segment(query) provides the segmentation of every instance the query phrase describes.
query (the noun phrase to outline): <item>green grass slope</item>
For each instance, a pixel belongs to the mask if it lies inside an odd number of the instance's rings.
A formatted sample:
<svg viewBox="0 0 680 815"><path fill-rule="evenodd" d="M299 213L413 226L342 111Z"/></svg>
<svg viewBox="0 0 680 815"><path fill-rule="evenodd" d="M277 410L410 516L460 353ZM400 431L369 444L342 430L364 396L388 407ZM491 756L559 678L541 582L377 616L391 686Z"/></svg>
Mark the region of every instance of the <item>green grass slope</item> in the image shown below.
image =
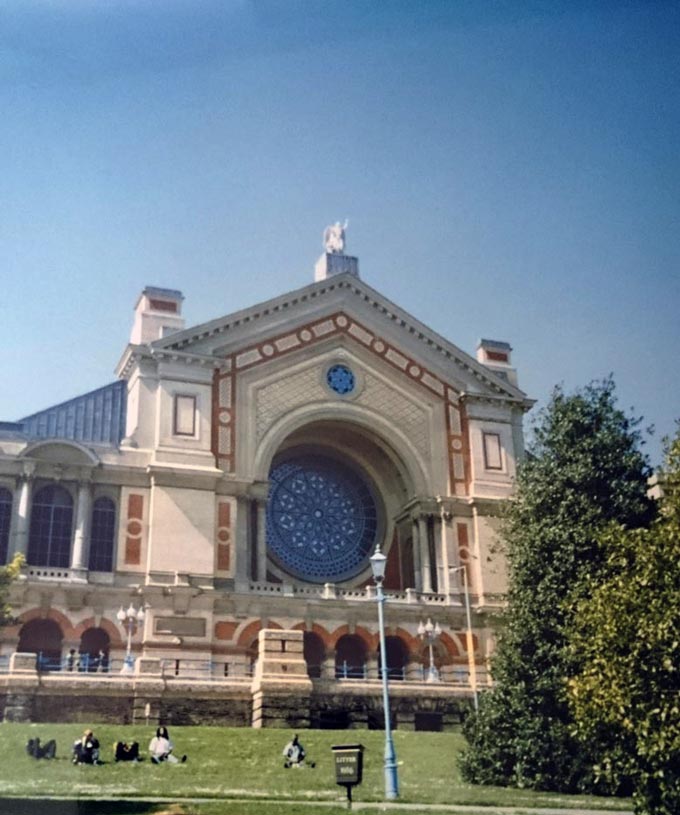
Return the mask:
<svg viewBox="0 0 680 815"><path fill-rule="evenodd" d="M84 730L81 724L4 724L0 725L0 798L48 797L87 800L159 798L179 801L195 798L223 799L250 799L275 798L281 801L338 802L345 791L336 785L331 746L356 742L364 745L364 779L353 795L355 801L381 801L384 793L383 751L385 735L379 731L300 731L300 735L309 759L316 761L316 769L284 769L282 750L293 731L208 727L170 727L177 755L188 754L187 764L154 766L148 759L147 747L155 728L142 726L91 725L102 746L103 766L74 766L71 762L71 746ZM556 807L628 809L628 802L612 799L544 794L527 791L473 786L463 783L457 770L456 757L464 744L460 733L413 733L398 730L393 734L397 754L401 802L461 804L488 806ZM37 736L44 742L54 737L58 744L56 761L34 760L25 753L27 739ZM144 760L138 764L113 762L113 742L138 740ZM295 808L263 806L251 810L288 815ZM223 804L220 810L202 807L200 812L231 812ZM240 805L237 811L245 813L251 808Z"/></svg>

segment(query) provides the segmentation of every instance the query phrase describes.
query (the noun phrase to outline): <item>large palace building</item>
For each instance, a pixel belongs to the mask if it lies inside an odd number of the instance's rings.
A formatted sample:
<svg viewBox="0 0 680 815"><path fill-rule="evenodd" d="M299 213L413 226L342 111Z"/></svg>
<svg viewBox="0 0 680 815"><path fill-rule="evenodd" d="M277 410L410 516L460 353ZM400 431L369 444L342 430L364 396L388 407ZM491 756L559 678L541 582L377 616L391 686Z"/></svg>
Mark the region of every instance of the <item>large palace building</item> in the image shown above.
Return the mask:
<svg viewBox="0 0 680 815"><path fill-rule="evenodd" d="M0 710L6 720L161 720L170 724L210 722L262 726L380 727L382 711L377 594L369 560L377 547L387 558L384 582L387 667L395 726L435 730L451 726L488 681L487 662L493 647L492 615L502 605L506 567L496 548L499 504L511 494L516 463L523 451L522 419L531 402L518 386L508 343L482 339L472 358L360 280L357 261L328 233L313 284L210 322L186 329L181 292L147 286L137 301L130 342L116 367L117 382L17 421L0 423L0 562L22 552L26 562L10 593L18 624L0 630Z"/></svg>

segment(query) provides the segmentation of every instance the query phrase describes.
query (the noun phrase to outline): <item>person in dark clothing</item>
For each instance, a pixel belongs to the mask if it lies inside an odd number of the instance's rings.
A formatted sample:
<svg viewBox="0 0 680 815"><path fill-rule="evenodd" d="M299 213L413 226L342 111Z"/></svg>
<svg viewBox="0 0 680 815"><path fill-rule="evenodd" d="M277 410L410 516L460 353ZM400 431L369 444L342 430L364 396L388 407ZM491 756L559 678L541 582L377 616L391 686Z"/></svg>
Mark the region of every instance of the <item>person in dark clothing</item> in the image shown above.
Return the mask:
<svg viewBox="0 0 680 815"><path fill-rule="evenodd" d="M136 741L129 744L126 742L116 742L114 745L114 757L116 762L125 761L139 761L139 745Z"/></svg>
<svg viewBox="0 0 680 815"><path fill-rule="evenodd" d="M307 766L315 768L315 761L305 765L306 752L303 746L299 740L296 733L292 740L284 747L283 754L285 759L284 768L301 768Z"/></svg>
<svg viewBox="0 0 680 815"><path fill-rule="evenodd" d="M52 759L56 757L56 742L53 738L43 745L40 744L40 738L35 738L29 740L26 746L26 750L28 754L36 759Z"/></svg>
<svg viewBox="0 0 680 815"><path fill-rule="evenodd" d="M78 739L73 746L73 764L99 764L99 742L96 738L91 730L85 730L81 739Z"/></svg>

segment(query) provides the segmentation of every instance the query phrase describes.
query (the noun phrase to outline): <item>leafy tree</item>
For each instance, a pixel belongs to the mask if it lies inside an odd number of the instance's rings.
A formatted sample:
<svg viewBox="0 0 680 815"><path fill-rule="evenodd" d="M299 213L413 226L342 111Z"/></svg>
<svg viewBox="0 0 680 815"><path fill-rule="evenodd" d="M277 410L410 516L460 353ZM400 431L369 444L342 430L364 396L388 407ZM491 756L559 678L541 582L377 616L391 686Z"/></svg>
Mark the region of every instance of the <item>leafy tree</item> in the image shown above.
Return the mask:
<svg viewBox="0 0 680 815"><path fill-rule="evenodd" d="M516 496L506 507L501 535L508 560L509 584L507 609L500 627L497 650L492 666L493 688L481 696L479 712L466 720L465 731L469 744L460 761L464 777L471 782L565 791L594 790L593 760L574 736L565 687L570 665L565 634L572 614L564 600L571 591L578 597L588 575L596 581L605 563L598 535L613 520L633 528L648 525L654 512L646 494L649 471L641 446L640 420L630 418L616 406L615 385L610 377L569 395L559 386L553 391L549 404L537 417L527 459L518 470Z"/></svg>
<svg viewBox="0 0 680 815"><path fill-rule="evenodd" d="M600 541L607 558L608 579L592 588L592 597L578 601L573 613L572 650L578 671L569 684L569 697L576 724L575 733L582 743L597 744L600 755L595 772L614 786L626 775L633 780L635 811L649 815L677 815L680 811L680 428L667 453L659 518L649 530L629 530L612 524Z"/></svg>
<svg viewBox="0 0 680 815"><path fill-rule="evenodd" d="M15 622L11 607L8 600L9 591L9 587L12 582L17 577L24 562L24 558L22 554L17 554L10 563L4 566L0 567L0 626L10 625Z"/></svg>

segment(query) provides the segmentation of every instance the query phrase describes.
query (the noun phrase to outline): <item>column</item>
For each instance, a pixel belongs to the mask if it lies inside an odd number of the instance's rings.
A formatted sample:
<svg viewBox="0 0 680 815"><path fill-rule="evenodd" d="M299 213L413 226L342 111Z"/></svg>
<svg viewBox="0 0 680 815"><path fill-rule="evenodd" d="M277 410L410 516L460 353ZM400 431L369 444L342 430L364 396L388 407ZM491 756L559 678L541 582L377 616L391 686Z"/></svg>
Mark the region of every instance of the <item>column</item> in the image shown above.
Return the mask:
<svg viewBox="0 0 680 815"><path fill-rule="evenodd" d="M266 502L258 499L257 504L257 577L258 581L264 583L267 579L267 558L266 535Z"/></svg>
<svg viewBox="0 0 680 815"><path fill-rule="evenodd" d="M422 593L432 593L431 571L429 545L427 523L427 518L421 515L418 519L419 545L421 561L422 583Z"/></svg>
<svg viewBox="0 0 680 815"><path fill-rule="evenodd" d="M75 532L71 557L71 569L79 571L87 571L89 558L89 533L92 510L91 484L87 482L79 482L78 489Z"/></svg>
<svg viewBox="0 0 680 815"><path fill-rule="evenodd" d="M24 474L18 478L17 491L17 496L13 503L12 523L13 535L13 544L11 550L12 555L17 554L27 555L28 543L30 510L33 482L31 474Z"/></svg>
<svg viewBox="0 0 680 815"><path fill-rule="evenodd" d="M437 565L439 577L439 591L450 596L452 591L449 556L449 538L448 536L451 514L445 511L440 503L440 514L436 525L439 529L439 544L440 552Z"/></svg>
<svg viewBox="0 0 680 815"><path fill-rule="evenodd" d="M327 652L324 658L321 668L321 679L335 680L335 651Z"/></svg>
<svg viewBox="0 0 680 815"><path fill-rule="evenodd" d="M380 664L379 655L375 653L368 653L365 665L366 675L366 679L374 681L380 679Z"/></svg>
<svg viewBox="0 0 680 815"><path fill-rule="evenodd" d="M414 570L415 582L415 588L417 592L422 592L422 574L420 550L420 536L418 520L415 517L412 521L412 543Z"/></svg>

